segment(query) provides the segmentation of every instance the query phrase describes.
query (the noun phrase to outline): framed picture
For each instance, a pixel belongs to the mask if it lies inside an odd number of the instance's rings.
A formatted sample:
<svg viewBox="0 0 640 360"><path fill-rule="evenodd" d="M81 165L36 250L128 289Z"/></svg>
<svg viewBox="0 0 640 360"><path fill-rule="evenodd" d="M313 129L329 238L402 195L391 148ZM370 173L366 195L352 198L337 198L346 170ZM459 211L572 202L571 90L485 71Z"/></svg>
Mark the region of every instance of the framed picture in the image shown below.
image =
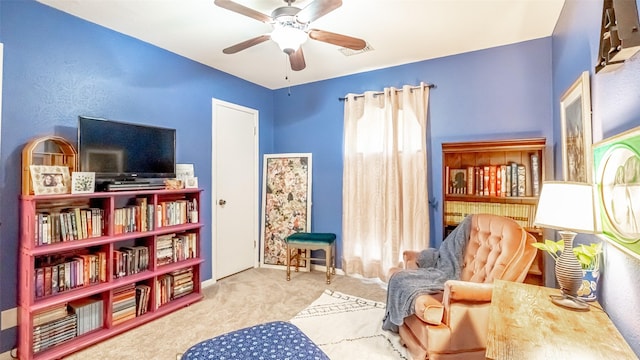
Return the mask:
<svg viewBox="0 0 640 360"><path fill-rule="evenodd" d="M72 172L71 191L72 194L91 193L95 192L95 172Z"/></svg>
<svg viewBox="0 0 640 360"><path fill-rule="evenodd" d="M176 164L176 178L182 180L185 187L185 188L189 188L187 186L187 179L190 178L195 178L195 186L192 187L195 188L197 187L197 177L196 179L195 177L194 164ZM193 184L193 180L191 180L192 185Z"/></svg>
<svg viewBox="0 0 640 360"><path fill-rule="evenodd" d="M198 188L198 178L196 177L190 176L192 177L187 177L183 178L184 183L184 187L188 189L191 188Z"/></svg>
<svg viewBox="0 0 640 360"><path fill-rule="evenodd" d="M562 164L564 181L585 182L590 183L592 179L591 148L592 141L591 126L591 114L589 72L585 71L580 76L562 96L560 103L562 151Z"/></svg>
<svg viewBox="0 0 640 360"><path fill-rule="evenodd" d="M467 194L467 169L450 169L449 180L450 178L450 194Z"/></svg>
<svg viewBox="0 0 640 360"><path fill-rule="evenodd" d="M311 200L312 158L310 153L302 154L265 154L263 165L263 182L262 199L261 262L266 267L281 268L286 265L286 237L295 232L311 232ZM309 261L303 260L299 265L301 269L309 271L310 267Z"/></svg>
<svg viewBox="0 0 640 360"><path fill-rule="evenodd" d="M66 166L54 166L32 165L30 167L32 182L35 195L65 194L70 192L70 183L69 168Z"/></svg>
<svg viewBox="0 0 640 360"><path fill-rule="evenodd" d="M597 224L608 240L624 251L640 259L640 126L597 143L593 145L597 207Z"/></svg>

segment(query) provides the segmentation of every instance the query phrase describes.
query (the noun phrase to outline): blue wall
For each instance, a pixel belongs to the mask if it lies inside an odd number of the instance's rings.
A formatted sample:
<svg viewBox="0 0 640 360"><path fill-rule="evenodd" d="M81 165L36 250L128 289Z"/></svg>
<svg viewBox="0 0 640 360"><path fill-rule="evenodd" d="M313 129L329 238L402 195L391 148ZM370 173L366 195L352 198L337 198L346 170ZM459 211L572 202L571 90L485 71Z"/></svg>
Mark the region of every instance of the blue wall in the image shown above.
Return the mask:
<svg viewBox="0 0 640 360"><path fill-rule="evenodd" d="M559 99L562 94L578 77L582 71L590 71L590 77L594 141L598 141L634 127L640 126L640 56L637 54L626 62L623 67L615 71L595 73L595 67L598 56L602 7L602 1L591 1L567 0L553 35L553 89L555 104L559 104ZM636 353L640 355L640 260L632 257L605 242L604 265L600 301L608 314ZM558 135L556 139L556 173L561 179L561 155ZM560 134L559 106L554 104L554 133ZM593 241L598 239L589 239L585 237L584 241ZM640 1L636 2L640 8Z"/></svg>
<svg viewBox="0 0 640 360"><path fill-rule="evenodd" d="M531 137L552 137L551 38L546 38L517 44L383 69L299 86L288 89L275 90L274 147L275 152L313 152L313 192L312 227L314 231L342 233L342 152L344 103L337 99L349 93L362 93L368 90L379 90L391 86L400 87L404 84L418 85L422 81L437 85L430 93L429 122L430 152L428 156L430 165L430 197L438 202L431 212L431 245L438 246L442 238L441 175L441 143L450 141ZM338 245L338 265L341 258L341 249Z"/></svg>
<svg viewBox="0 0 640 360"><path fill-rule="evenodd" d="M177 161L194 164L205 197L211 196L211 143L212 97L260 110L260 152L271 152L272 137L273 97L272 91L134 39L71 16L33 1L0 1L0 29L4 46L4 72L0 164L1 211L0 245L2 258L0 287L2 291L1 310L15 307L17 302L17 267L19 236L18 198L21 190L21 152L24 144L36 136L56 134L75 142L78 115L88 115L145 124L177 128ZM15 328L1 332L0 353L16 346ZM202 234L202 254L211 254L211 235L209 229ZM211 278L211 259L208 255L203 269L202 280ZM211 219L210 202L204 201L201 210L202 219Z"/></svg>

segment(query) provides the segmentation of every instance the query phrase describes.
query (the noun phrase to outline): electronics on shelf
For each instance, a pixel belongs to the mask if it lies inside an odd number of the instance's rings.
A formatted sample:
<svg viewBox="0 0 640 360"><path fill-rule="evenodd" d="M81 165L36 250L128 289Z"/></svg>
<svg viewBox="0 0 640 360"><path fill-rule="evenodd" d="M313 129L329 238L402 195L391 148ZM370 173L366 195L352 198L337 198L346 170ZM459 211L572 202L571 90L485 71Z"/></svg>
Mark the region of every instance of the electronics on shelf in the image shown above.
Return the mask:
<svg viewBox="0 0 640 360"><path fill-rule="evenodd" d="M95 172L96 184L96 190L101 191L156 189L164 188L164 179L176 178L176 130L162 127L130 123L84 116L79 116L78 125L78 150L80 171Z"/></svg>

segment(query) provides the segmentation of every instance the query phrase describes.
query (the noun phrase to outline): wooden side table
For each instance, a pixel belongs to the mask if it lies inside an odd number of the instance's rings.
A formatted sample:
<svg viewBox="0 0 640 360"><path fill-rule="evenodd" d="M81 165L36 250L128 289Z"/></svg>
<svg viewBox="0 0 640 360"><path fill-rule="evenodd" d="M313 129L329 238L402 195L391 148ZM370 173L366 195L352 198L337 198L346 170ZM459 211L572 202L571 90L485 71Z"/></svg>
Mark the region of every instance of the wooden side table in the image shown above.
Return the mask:
<svg viewBox="0 0 640 360"><path fill-rule="evenodd" d="M549 299L549 295L558 295L561 290L525 284L496 280L494 284L488 327L486 359L532 359L560 359L638 359L638 358L597 302L591 302L590 311L574 311L554 305Z"/></svg>

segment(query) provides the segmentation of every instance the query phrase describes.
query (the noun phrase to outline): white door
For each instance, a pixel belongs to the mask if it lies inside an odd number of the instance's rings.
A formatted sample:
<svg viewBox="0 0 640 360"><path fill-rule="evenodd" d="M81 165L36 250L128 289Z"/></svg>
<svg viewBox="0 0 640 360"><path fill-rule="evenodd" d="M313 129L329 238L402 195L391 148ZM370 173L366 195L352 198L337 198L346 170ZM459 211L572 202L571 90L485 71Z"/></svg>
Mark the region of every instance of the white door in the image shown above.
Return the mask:
<svg viewBox="0 0 640 360"><path fill-rule="evenodd" d="M258 183L258 111L237 105L213 99L212 118L213 159L212 190L212 267L212 279L219 279L258 265Z"/></svg>

